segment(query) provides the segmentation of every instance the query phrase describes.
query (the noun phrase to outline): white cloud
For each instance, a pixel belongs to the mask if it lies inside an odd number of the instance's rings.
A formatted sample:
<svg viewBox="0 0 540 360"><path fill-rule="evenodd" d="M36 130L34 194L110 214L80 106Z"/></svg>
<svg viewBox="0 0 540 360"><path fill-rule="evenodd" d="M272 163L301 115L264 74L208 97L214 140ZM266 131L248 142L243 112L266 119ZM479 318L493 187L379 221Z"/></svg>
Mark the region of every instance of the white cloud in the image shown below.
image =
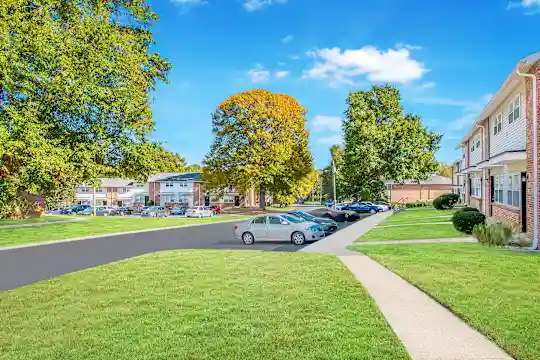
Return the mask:
<svg viewBox="0 0 540 360"><path fill-rule="evenodd" d="M317 141L324 144L329 145L338 145L342 143L343 141L343 139L341 135L335 134L336 135L331 135L326 137L320 138Z"/></svg>
<svg viewBox="0 0 540 360"><path fill-rule="evenodd" d="M301 57L297 55L293 55L292 54L291 59L295 60L299 60L300 58Z"/></svg>
<svg viewBox="0 0 540 360"><path fill-rule="evenodd" d="M285 71L284 70L280 71L276 71L275 73L275 76L278 78L283 78L288 76L289 75L289 71Z"/></svg>
<svg viewBox="0 0 540 360"><path fill-rule="evenodd" d="M422 90L434 87L436 86L436 83L434 82L428 82L424 83L420 85L419 84L419 89Z"/></svg>
<svg viewBox="0 0 540 360"><path fill-rule="evenodd" d="M332 116L318 115L312 120L311 127L314 132L340 132L341 130L342 119L340 117Z"/></svg>
<svg viewBox="0 0 540 360"><path fill-rule="evenodd" d="M421 46L413 45L402 43L398 43L397 45L396 43L396 48L399 49L403 48L409 50L421 50L422 48Z"/></svg>
<svg viewBox="0 0 540 360"><path fill-rule="evenodd" d="M274 4L285 4L289 1L287 0L243 0L243 5L245 10L250 12L260 10L267 6Z"/></svg>
<svg viewBox="0 0 540 360"><path fill-rule="evenodd" d="M292 35L289 35L287 36L280 41L283 43L287 43L291 42L294 38Z"/></svg>
<svg viewBox="0 0 540 360"><path fill-rule="evenodd" d="M526 10L525 13L527 15L533 15L539 13L540 13L540 0L522 0L518 1L510 1L508 5L507 9L511 9L513 8L520 7Z"/></svg>
<svg viewBox="0 0 540 360"><path fill-rule="evenodd" d="M351 85L356 84L356 79L361 76L366 76L368 81L375 82L405 83L419 79L429 70L424 67L424 64L415 60L410 57L410 51L404 48L398 49L388 49L385 53L372 46L365 46L359 49L353 50L335 48L317 49L307 53L308 55L318 60L310 69L304 71L303 79L315 79L328 81L333 86L343 84L347 84Z"/></svg>
<svg viewBox="0 0 540 360"><path fill-rule="evenodd" d="M255 68L248 71L248 76L249 76L252 83L267 83L270 77L270 71L266 70L261 64L257 64Z"/></svg>

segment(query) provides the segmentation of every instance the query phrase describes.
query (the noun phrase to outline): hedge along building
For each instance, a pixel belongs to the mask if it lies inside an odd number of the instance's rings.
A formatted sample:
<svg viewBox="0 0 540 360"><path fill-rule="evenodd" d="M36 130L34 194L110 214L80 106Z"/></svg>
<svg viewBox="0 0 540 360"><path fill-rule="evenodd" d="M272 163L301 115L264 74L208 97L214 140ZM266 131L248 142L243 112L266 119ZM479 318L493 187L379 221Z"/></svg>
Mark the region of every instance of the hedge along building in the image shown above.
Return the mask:
<svg viewBox="0 0 540 360"><path fill-rule="evenodd" d="M458 146L463 152L464 165L459 175L464 177L465 187L465 202L480 209L483 213L492 218L509 222L529 236L533 242L533 248L538 249L538 204L539 192L538 181L539 173L538 118L540 111L538 100L540 93L540 50L520 60L515 66L499 89L477 118Z"/></svg>

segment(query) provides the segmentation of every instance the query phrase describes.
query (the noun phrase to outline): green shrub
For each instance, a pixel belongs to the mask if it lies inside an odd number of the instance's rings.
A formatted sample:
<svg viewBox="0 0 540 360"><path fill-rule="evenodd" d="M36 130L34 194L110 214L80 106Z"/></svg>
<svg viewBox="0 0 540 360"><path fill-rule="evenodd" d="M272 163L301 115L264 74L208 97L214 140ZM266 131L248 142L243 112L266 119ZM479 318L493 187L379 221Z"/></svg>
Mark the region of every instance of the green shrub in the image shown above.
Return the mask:
<svg viewBox="0 0 540 360"><path fill-rule="evenodd" d="M471 234L475 225L481 224L485 224L485 215L479 212L473 211L458 211L453 215L452 220L455 229L459 231L464 233Z"/></svg>
<svg viewBox="0 0 540 360"><path fill-rule="evenodd" d="M505 222L494 222L487 224L479 224L475 225L473 229L472 234L480 243L490 246L504 246L508 245L514 234L514 228L509 224Z"/></svg>
<svg viewBox="0 0 540 360"><path fill-rule="evenodd" d="M440 210L453 208L455 204L459 201L459 196L456 194L444 194L433 200L433 207Z"/></svg>
<svg viewBox="0 0 540 360"><path fill-rule="evenodd" d="M470 207L466 206L464 207L459 209L458 211L461 212L473 211L474 212L478 212L480 211L476 208L474 207Z"/></svg>

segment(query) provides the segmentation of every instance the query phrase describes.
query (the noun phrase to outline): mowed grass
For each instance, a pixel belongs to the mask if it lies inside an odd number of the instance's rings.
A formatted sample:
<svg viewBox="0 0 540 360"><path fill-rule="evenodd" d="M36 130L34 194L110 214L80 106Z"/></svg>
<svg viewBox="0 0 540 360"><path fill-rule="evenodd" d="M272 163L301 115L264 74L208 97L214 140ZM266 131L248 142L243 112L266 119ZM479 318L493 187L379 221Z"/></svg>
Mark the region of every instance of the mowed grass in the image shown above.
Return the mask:
<svg viewBox="0 0 540 360"><path fill-rule="evenodd" d="M402 240L432 239L441 238L455 238L467 236L467 235L455 230L452 224L418 224L420 225L404 226L396 226L383 228L379 227L373 228L355 241L360 242L370 242L379 241Z"/></svg>
<svg viewBox="0 0 540 360"><path fill-rule="evenodd" d="M44 222L52 222L59 221L72 220L74 219L70 217L56 216L47 216L45 217L40 217L30 218L18 220L0 220L0 227L4 226L13 225L22 225L39 223Z"/></svg>
<svg viewBox="0 0 540 360"><path fill-rule="evenodd" d="M214 216L216 217L198 219L194 218L142 218L136 217L132 218L114 217L87 217L88 221L72 223L66 223L52 224L41 227L33 227L6 229L0 229L0 247L11 246L15 245L67 239L87 236L109 234L129 231L142 230L175 226L206 223L212 223L224 221L245 219L249 218L245 216L225 215Z"/></svg>
<svg viewBox="0 0 540 360"><path fill-rule="evenodd" d="M407 219L402 219L392 220L392 216L378 225L379 226L393 225L410 224L432 223L447 222L451 222L451 216L447 216L443 217L429 218Z"/></svg>
<svg viewBox="0 0 540 360"><path fill-rule="evenodd" d="M420 209L411 209L392 214L392 216L387 219L388 222L399 221L404 221L417 220L422 219L428 217L451 216L457 211L456 209L448 210L439 210L432 208L422 208Z"/></svg>
<svg viewBox="0 0 540 360"><path fill-rule="evenodd" d="M357 248L426 292L452 311L493 340L515 358L521 360L540 360L540 258L538 254L518 252L484 247L478 244L415 244L394 246L387 245L365 246Z"/></svg>
<svg viewBox="0 0 540 360"><path fill-rule="evenodd" d="M367 293L335 256L316 254L248 251L171 251L147 255L63 276L6 292L0 294L0 359L21 360L83 360L184 359L265 359L285 360L290 359L410 359L403 347Z"/></svg>

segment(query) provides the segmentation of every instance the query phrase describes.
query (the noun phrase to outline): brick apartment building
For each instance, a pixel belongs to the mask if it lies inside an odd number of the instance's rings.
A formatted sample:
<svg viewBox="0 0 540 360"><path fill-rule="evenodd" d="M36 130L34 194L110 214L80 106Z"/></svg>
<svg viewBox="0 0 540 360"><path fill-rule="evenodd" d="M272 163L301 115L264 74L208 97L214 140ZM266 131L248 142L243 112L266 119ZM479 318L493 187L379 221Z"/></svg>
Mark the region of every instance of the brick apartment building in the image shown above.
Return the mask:
<svg viewBox="0 0 540 360"><path fill-rule="evenodd" d="M540 51L523 58L517 63L495 95L482 111L458 146L463 152L461 169L457 176L462 177L465 187L465 202L480 209L485 214L495 219L508 221L525 233L533 240L533 247L538 249L538 198L539 194L538 179L539 174L538 118L540 114L538 99L540 95Z"/></svg>

